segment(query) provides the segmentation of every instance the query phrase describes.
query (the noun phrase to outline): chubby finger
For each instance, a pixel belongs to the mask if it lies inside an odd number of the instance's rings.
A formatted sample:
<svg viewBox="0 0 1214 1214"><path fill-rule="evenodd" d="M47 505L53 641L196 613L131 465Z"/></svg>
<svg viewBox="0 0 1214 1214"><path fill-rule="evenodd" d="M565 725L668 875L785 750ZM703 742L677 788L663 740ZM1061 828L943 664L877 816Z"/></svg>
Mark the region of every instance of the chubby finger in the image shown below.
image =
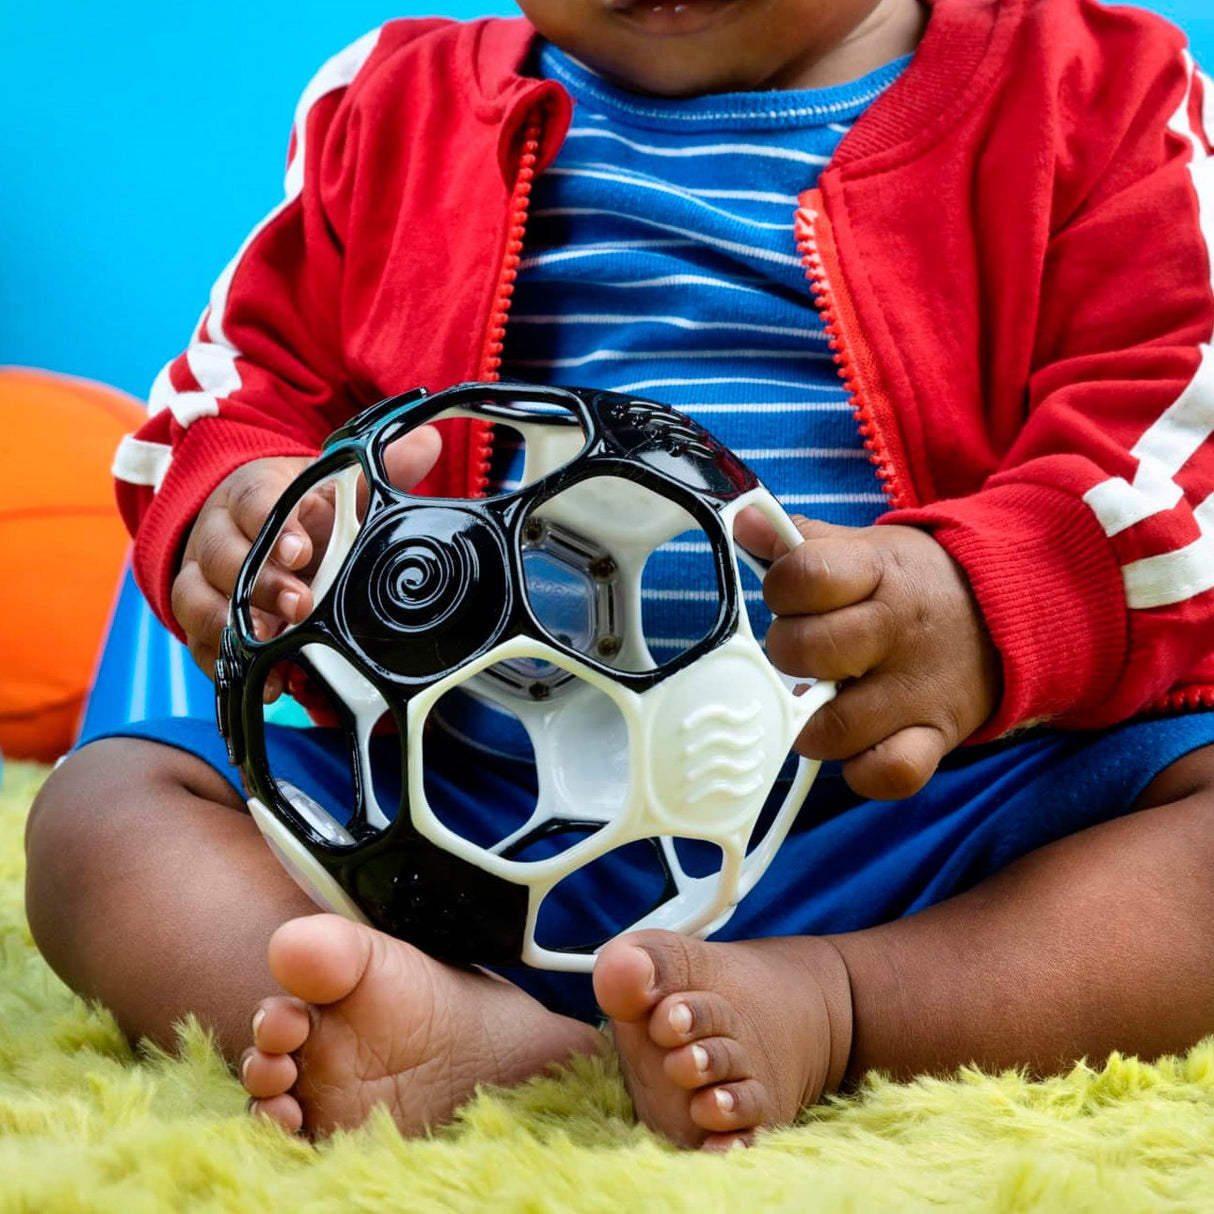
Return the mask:
<svg viewBox="0 0 1214 1214"><path fill-rule="evenodd" d="M889 656L894 640L894 620L886 605L876 600L868 600L820 615L776 616L769 627L765 642L768 655L778 669L791 676L835 680L856 679L877 668Z"/></svg>
<svg viewBox="0 0 1214 1214"><path fill-rule="evenodd" d="M780 533L761 507L752 505L739 512L734 521L733 534L736 541L750 553L768 562L773 561L789 552L793 546ZM819 540L854 535L857 529L827 523L798 513L789 516L803 540Z"/></svg>
<svg viewBox="0 0 1214 1214"><path fill-rule="evenodd" d="M276 634L278 620L290 625L298 623L312 611L314 597L309 586L271 561L266 561L254 581L251 597L252 606L261 612L262 621L268 626L258 631L258 639L264 639Z"/></svg>
<svg viewBox="0 0 1214 1214"><path fill-rule="evenodd" d="M916 725L899 731L844 763L842 769L846 783L860 796L877 800L899 800L913 795L924 787L935 772L940 762L951 748L942 730L930 726Z"/></svg>
<svg viewBox="0 0 1214 1214"><path fill-rule="evenodd" d="M214 589L230 597L251 545L225 511L209 511L199 520L188 542L182 573L191 568ZM253 607L293 623L303 618L311 609L312 601L309 587L271 557L265 561L254 579L251 598Z"/></svg>
<svg viewBox="0 0 1214 1214"><path fill-rule="evenodd" d="M936 726L951 733L947 720L933 721L929 713L926 690L910 683L901 674L889 674L878 671L854 682L844 684L833 699L820 707L801 730L796 743L797 751L807 757L826 760L850 760L903 730L918 725ZM952 745L962 739L954 737Z"/></svg>
<svg viewBox="0 0 1214 1214"><path fill-rule="evenodd" d="M232 592L238 574L251 544L224 509L210 509L202 513L191 532L185 548L182 564L183 571L192 563L208 584L227 595Z"/></svg>
<svg viewBox="0 0 1214 1214"><path fill-rule="evenodd" d="M430 425L424 425L404 435L386 446L383 454L384 466L391 484L402 490L412 489L433 467L441 452L442 441L438 430Z"/></svg>
<svg viewBox="0 0 1214 1214"><path fill-rule="evenodd" d="M299 526L297 517L293 515L276 540L271 558L287 570L295 570L305 567L311 561L313 544L305 528Z"/></svg>
<svg viewBox="0 0 1214 1214"><path fill-rule="evenodd" d="M214 671L219 649L191 639L186 646L196 664L208 678L214 680Z"/></svg>
<svg viewBox="0 0 1214 1214"><path fill-rule="evenodd" d="M255 540L271 511L295 477L309 462L304 460L267 460L254 461L233 478L227 487L226 512L235 526L249 543ZM288 531L303 539L307 538L297 523L284 530L284 536L279 539L279 548Z"/></svg>
<svg viewBox="0 0 1214 1214"><path fill-rule="evenodd" d="M314 562L317 534L326 538L332 527L332 502L318 501L321 495L309 492L290 514L280 530L263 567L263 573L268 570L297 571L305 570ZM241 525L239 530L247 552L258 533L248 536ZM314 517L319 514L319 521Z"/></svg>
<svg viewBox="0 0 1214 1214"><path fill-rule="evenodd" d="M229 597L207 582L196 561L186 561L173 583L170 602L174 617L188 638L190 651L200 666L210 674L222 631L228 620Z"/></svg>
<svg viewBox="0 0 1214 1214"><path fill-rule="evenodd" d="M737 515L733 524L733 538L742 548L765 562L771 562L788 551L789 546L779 535L769 518L756 506L748 506Z"/></svg>
<svg viewBox="0 0 1214 1214"><path fill-rule="evenodd" d="M881 548L856 530L837 528L831 534L811 538L776 559L763 582L764 601L774 614L786 616L823 613L859 603L871 597L880 585L885 569L885 557Z"/></svg>

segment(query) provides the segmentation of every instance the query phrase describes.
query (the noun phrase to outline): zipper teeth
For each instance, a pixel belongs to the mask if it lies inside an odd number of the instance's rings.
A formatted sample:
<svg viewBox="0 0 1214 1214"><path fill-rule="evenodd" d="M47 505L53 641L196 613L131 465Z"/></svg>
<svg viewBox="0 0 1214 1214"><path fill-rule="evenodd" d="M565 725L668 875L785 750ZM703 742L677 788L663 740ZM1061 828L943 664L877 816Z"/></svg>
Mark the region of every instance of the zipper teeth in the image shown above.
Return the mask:
<svg viewBox="0 0 1214 1214"><path fill-rule="evenodd" d="M539 114L528 122L524 132L523 148L511 198L509 223L505 255L494 297L486 343L483 351L479 378L485 382L496 382L500 377L507 317L521 260L523 241L542 132L542 120ZM485 427L478 447L472 454L472 489L474 497L483 494L488 485L492 439L492 428Z"/></svg>
<svg viewBox="0 0 1214 1214"><path fill-rule="evenodd" d="M899 501L895 470L889 457L879 442L869 406L864 398L844 340L829 281L816 238L817 211L802 207L797 211L797 248L806 267L806 275L815 304L823 320L829 348L853 410L859 433L883 492L892 505L897 505Z"/></svg>
<svg viewBox="0 0 1214 1214"><path fill-rule="evenodd" d="M1178 691L1170 692L1150 706L1153 710L1167 713L1185 711L1195 711L1214 708L1214 688L1190 687Z"/></svg>

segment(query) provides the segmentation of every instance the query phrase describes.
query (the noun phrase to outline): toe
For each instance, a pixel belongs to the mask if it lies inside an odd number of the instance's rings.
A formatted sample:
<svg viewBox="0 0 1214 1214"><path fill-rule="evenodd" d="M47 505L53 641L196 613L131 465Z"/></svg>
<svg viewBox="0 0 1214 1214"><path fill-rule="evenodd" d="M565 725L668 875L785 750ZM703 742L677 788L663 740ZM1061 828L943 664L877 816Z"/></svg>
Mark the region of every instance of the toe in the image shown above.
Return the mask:
<svg viewBox="0 0 1214 1214"><path fill-rule="evenodd" d="M752 1073L745 1050L735 1039L726 1037L712 1037L667 1052L663 1060L663 1069L668 1079L678 1086L689 1090L749 1078Z"/></svg>
<svg viewBox="0 0 1214 1214"><path fill-rule="evenodd" d="M255 1099L250 1101L249 1110L251 1115L278 1123L287 1133L298 1134L303 1129L303 1113L299 1103L293 1096L281 1094L268 1099Z"/></svg>
<svg viewBox="0 0 1214 1214"><path fill-rule="evenodd" d="M361 979L371 958L374 933L367 927L331 914L319 914L289 921L278 928L271 937L268 948L268 960L271 973L286 991L304 1001L315 1004L331 1004L348 996Z"/></svg>
<svg viewBox="0 0 1214 1214"><path fill-rule="evenodd" d="M708 991L680 991L661 1000L654 1008L649 1024L649 1034L654 1044L666 1048L671 1048L708 1037L733 1036L735 1026L735 1016L730 1002L721 995Z"/></svg>
<svg viewBox="0 0 1214 1214"><path fill-rule="evenodd" d="M639 1021L664 997L681 991L713 988L713 967L707 944L697 939L662 930L651 929L628 934L605 945L596 962L594 973L594 987L601 1009L614 1020Z"/></svg>
<svg viewBox="0 0 1214 1214"><path fill-rule="evenodd" d="M692 1120L703 1130L718 1134L744 1131L769 1122L769 1102L765 1088L757 1079L751 1078L735 1082L719 1084L702 1089L691 1098L689 1109Z"/></svg>
<svg viewBox="0 0 1214 1214"><path fill-rule="evenodd" d="M275 996L263 1000L253 1017L253 1040L256 1047L265 1054L287 1054L301 1048L309 1035L310 1021L306 1005L299 1000L289 997Z"/></svg>
<svg viewBox="0 0 1214 1214"><path fill-rule="evenodd" d="M288 1054L268 1054L256 1049L249 1049L243 1056L240 1069L241 1081L248 1094L256 1099L266 1099L287 1092L294 1084L298 1076L298 1068L293 1058Z"/></svg>
<svg viewBox="0 0 1214 1214"><path fill-rule="evenodd" d="M596 961L593 973L593 985L597 1002L606 1015L616 1021L635 1022L645 1018L653 1006L655 969L648 952L623 940L611 942L604 947Z"/></svg>

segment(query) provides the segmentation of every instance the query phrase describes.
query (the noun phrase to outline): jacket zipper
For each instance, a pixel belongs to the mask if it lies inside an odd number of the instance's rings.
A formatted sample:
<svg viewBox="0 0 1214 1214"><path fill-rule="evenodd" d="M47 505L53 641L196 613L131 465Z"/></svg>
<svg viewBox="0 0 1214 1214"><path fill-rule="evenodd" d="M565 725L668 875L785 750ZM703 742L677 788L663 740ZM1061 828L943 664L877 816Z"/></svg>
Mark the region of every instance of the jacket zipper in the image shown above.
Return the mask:
<svg viewBox="0 0 1214 1214"><path fill-rule="evenodd" d="M796 241L815 304L823 320L830 350L851 404L861 438L882 489L892 507L908 505L894 461L875 421L873 408L857 370L838 309L835 292L823 257L818 226L824 219L820 192L815 189L803 194L795 218Z"/></svg>
<svg viewBox="0 0 1214 1214"><path fill-rule="evenodd" d="M524 236L542 133L542 109L525 127L522 151L509 206L509 221L505 252L494 295L488 328L479 366L478 379L482 382L497 382L500 376L506 324L522 254ZM470 496L481 497L487 489L493 442L492 423L477 423L471 439L469 458Z"/></svg>
<svg viewBox="0 0 1214 1214"><path fill-rule="evenodd" d="M1214 709L1214 687L1192 686L1170 692L1149 706L1149 710L1168 714Z"/></svg>

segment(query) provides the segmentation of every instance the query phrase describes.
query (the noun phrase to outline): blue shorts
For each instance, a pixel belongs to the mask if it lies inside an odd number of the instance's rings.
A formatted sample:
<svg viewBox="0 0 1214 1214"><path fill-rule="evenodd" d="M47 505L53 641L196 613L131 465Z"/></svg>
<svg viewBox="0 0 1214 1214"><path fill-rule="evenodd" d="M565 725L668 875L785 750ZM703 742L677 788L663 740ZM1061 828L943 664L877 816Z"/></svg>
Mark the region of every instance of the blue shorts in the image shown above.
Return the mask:
<svg viewBox="0 0 1214 1214"><path fill-rule="evenodd" d="M799 819L766 873L715 939L837 933L873 926L915 912L965 890L1034 849L1128 812L1154 776L1191 750L1214 743L1214 711L1131 723L1105 732L1089 734L1037 730L1008 741L954 751L922 792L900 802L864 801L847 788L836 765L824 764ZM484 815L500 811L513 823L535 802L533 769L520 760L470 752L447 736L427 750L429 796L448 802L442 818L454 826L463 815L483 828ZM328 781L348 779L344 735L332 729L267 726L272 771L324 803ZM210 719L168 718L128 724L105 734L148 738L188 751L211 765L240 790L240 773L229 765L223 743ZM588 975L510 969L506 974L554 1010L591 1020L597 1016ZM618 869L590 902L569 911L585 917L585 939L601 938L620 922L612 897L633 899Z"/></svg>

